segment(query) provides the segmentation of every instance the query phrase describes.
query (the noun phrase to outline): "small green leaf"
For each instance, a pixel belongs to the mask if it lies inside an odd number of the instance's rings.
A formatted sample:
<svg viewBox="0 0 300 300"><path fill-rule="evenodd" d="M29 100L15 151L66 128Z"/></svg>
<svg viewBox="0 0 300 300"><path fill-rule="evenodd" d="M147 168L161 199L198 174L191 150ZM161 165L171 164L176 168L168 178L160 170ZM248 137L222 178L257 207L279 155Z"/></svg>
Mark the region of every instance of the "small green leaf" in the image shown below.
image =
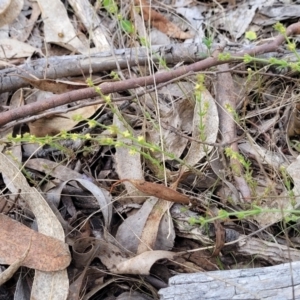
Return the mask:
<svg viewBox="0 0 300 300"><path fill-rule="evenodd" d="M134 31L134 27L132 23L128 20L121 20L120 23L120 25L123 31L129 34L132 34Z"/></svg>
<svg viewBox="0 0 300 300"><path fill-rule="evenodd" d="M212 46L213 40L210 36L210 38L204 37L202 40L202 41L204 44L208 49L209 50L211 50Z"/></svg>
<svg viewBox="0 0 300 300"><path fill-rule="evenodd" d="M283 24L282 24L279 22L278 22L272 27L275 27L273 28L279 32L279 33L284 34L286 33L286 29Z"/></svg>
<svg viewBox="0 0 300 300"><path fill-rule="evenodd" d="M294 42L292 42L287 45L287 49L294 52L296 49L296 43Z"/></svg>
<svg viewBox="0 0 300 300"><path fill-rule="evenodd" d="M150 45L149 41L147 41L147 39L143 37L138 37L140 38L140 42L142 46L147 47L147 48L151 46Z"/></svg>
<svg viewBox="0 0 300 300"><path fill-rule="evenodd" d="M256 40L257 38L257 36L255 32L253 31L247 31L245 34L246 39L251 40Z"/></svg>
<svg viewBox="0 0 300 300"><path fill-rule="evenodd" d="M226 211L222 209L221 208L218 212L218 216L220 219L224 219L228 218L228 214L227 211Z"/></svg>
<svg viewBox="0 0 300 300"><path fill-rule="evenodd" d="M221 61L225 61L231 59L231 54L229 53L220 53L218 56L218 60Z"/></svg>
<svg viewBox="0 0 300 300"><path fill-rule="evenodd" d="M115 2L114 0L103 0L102 2L103 6L109 13L114 14L118 12L118 7Z"/></svg>
<svg viewBox="0 0 300 300"><path fill-rule="evenodd" d="M244 64L245 62L246 64L251 62L253 59L249 54L245 54L243 60L244 60Z"/></svg>

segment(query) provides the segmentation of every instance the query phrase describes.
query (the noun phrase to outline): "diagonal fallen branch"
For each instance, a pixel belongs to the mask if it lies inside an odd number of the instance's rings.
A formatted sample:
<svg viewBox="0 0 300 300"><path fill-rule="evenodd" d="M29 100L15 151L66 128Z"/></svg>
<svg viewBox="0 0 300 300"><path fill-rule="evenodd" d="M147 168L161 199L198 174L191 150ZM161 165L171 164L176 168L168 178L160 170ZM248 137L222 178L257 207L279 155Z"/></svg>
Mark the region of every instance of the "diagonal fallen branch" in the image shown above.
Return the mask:
<svg viewBox="0 0 300 300"><path fill-rule="evenodd" d="M260 54L277 51L279 46L285 41L285 35L279 34L274 40L273 42L264 44L253 48L253 49L242 51L232 55L230 59L226 60L220 60L214 57L209 57L201 61L185 66L180 67L174 70L157 73L153 75L137 78L133 78L126 80L111 83L107 82L100 85L101 93L105 95L106 94L132 89L140 87L145 87L149 85L163 83L188 73L191 72L197 72L215 66L236 61L247 54L252 56L256 56ZM94 88L86 88L51 97L40 102L37 102L4 112L0 114L0 127L10 122L32 115L37 114L45 110L49 109L84 99L98 96L98 94ZM300 22L290 25L286 30L286 36L290 36L300 34Z"/></svg>

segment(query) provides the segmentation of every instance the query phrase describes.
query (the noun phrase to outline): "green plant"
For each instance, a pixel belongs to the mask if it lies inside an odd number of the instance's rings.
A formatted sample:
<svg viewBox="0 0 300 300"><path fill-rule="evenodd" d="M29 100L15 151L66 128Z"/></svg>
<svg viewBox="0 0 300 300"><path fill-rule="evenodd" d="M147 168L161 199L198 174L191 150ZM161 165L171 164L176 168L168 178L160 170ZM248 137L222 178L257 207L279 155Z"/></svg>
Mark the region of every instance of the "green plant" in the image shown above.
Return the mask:
<svg viewBox="0 0 300 300"><path fill-rule="evenodd" d="M134 26L130 20L124 19L121 13L119 13L119 10L118 5L117 5L115 0L99 0L106 11L112 15L114 15L118 21L119 24L122 31L128 34L130 34L134 33L135 29Z"/></svg>

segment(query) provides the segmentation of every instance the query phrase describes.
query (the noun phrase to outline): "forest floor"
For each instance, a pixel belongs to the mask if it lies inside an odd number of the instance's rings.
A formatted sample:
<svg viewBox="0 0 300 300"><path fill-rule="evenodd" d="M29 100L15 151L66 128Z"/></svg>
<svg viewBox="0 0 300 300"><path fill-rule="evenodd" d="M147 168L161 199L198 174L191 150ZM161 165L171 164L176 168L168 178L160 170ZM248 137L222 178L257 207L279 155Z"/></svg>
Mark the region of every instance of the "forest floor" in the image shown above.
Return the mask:
<svg viewBox="0 0 300 300"><path fill-rule="evenodd" d="M112 0L94 1L82 0L54 1L5 0L0 6L0 169L1 176L0 221L0 299L45 299L46 294L52 299L159 299L158 291L168 285L168 279L177 274L271 266L300 260L300 207L299 141L300 129L299 80L300 64L299 43L300 25L297 21L300 14L300 1L253 0L221 1L171 0L159 1L133 0Z"/></svg>

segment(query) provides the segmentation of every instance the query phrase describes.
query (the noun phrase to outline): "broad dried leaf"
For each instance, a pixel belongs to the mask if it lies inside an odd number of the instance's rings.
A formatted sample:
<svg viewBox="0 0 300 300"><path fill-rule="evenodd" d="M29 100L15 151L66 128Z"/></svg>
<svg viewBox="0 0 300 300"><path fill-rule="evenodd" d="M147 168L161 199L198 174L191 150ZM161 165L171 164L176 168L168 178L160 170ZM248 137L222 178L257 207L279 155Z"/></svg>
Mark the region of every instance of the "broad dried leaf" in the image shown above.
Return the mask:
<svg viewBox="0 0 300 300"><path fill-rule="evenodd" d="M168 209L170 204L167 201L159 200L153 196L143 203L143 206L134 214L125 219L119 227L116 236L116 240L126 249L137 254L139 245L146 243L154 250L170 250L173 246L175 235L172 221L168 222L168 215L164 214L165 208L160 206L162 201ZM150 248L146 248L147 252ZM140 241L142 237L143 241ZM143 251L143 249L138 251Z"/></svg>
<svg viewBox="0 0 300 300"><path fill-rule="evenodd" d="M4 26L4 25L12 23L17 16L18 16L21 11L24 4L24 0L1 0L0 3L0 27Z"/></svg>
<svg viewBox="0 0 300 300"><path fill-rule="evenodd" d="M245 32L253 20L256 12L261 6L266 5L266 0L263 1L259 0L251 0L246 3L250 5L238 5L231 9L224 9L217 6L214 8L210 9L206 18L209 19L213 17L218 16L217 18L213 18L212 23L215 28L219 28L228 31L235 40L241 37Z"/></svg>
<svg viewBox="0 0 300 300"><path fill-rule="evenodd" d="M206 20L203 16L207 11L208 7L201 5L191 5L190 3L186 5L174 5L174 9L176 9L176 13L181 16L186 20L188 21L190 25L195 31L196 28L196 33L194 37L193 38L193 42L198 43L203 43L203 40L206 36L206 28L205 26ZM182 3L182 0L176 0L177 3Z"/></svg>
<svg viewBox="0 0 300 300"><path fill-rule="evenodd" d="M26 162L25 166L34 170L47 174L51 174L51 177L55 177L63 181L65 181L52 191L52 190L48 192L49 197L57 203L59 202L56 197L60 198L63 188L69 183L76 187L81 186L91 193L96 199L101 209L103 215L105 226L108 227L111 221L112 216L111 195L104 189L102 189L96 185L88 179L84 179L83 175L60 164L46 159L39 158L35 158L30 160ZM53 193L55 197L51 197Z"/></svg>
<svg viewBox="0 0 300 300"><path fill-rule="evenodd" d="M191 122L194 112L194 104L191 99L194 85L189 82L181 82L177 84L170 84L159 90L159 94L163 100L159 102L160 117L162 126L159 130L150 127L151 123L148 125L147 136L147 142L159 145L163 139L165 151L171 153L176 157L181 157L182 154L188 143L188 139L177 134L177 131L182 131L188 134L188 133L192 132L193 127ZM155 102L152 106L153 101L152 98L155 98L155 94L145 95L144 99L142 99L151 110L155 110ZM162 153L151 153L158 161L163 159ZM165 99L168 99L169 103L165 103ZM168 125L172 125L171 129ZM165 159L169 159L166 156Z"/></svg>
<svg viewBox="0 0 300 300"><path fill-rule="evenodd" d="M39 89L39 90L51 92L55 94L60 94L79 89L87 87L87 85L83 83L79 83L63 81L59 80L43 79L37 79L39 78L33 79L28 77L17 75L17 76L21 78L27 82L35 88Z"/></svg>
<svg viewBox="0 0 300 300"><path fill-rule="evenodd" d="M266 210L269 209L280 209L285 210L292 209L292 206L286 190L282 183L277 183L276 186L271 186L270 183L264 183L260 179L260 184L256 188L256 193L259 195L263 195L263 201L261 207ZM253 141L250 142L245 142L238 145L239 149L244 155L249 156L255 157L262 165L267 165L273 169L278 169L281 167L287 167L289 163L285 160L290 156L284 156L279 153L272 151L267 150L257 144ZM267 212L261 213L252 217L252 219L259 223L262 227L276 223L282 220L285 214L280 211L278 212ZM284 191L279 195L275 191L279 189Z"/></svg>
<svg viewBox="0 0 300 300"><path fill-rule="evenodd" d="M7 10L10 5L12 1L10 0L2 0L0 3L0 16Z"/></svg>
<svg viewBox="0 0 300 300"><path fill-rule="evenodd" d="M31 245L28 254L21 263L22 266L49 272L61 270L65 269L70 263L71 259L67 244L55 238L50 237L35 231L20 223L0 213L0 264L12 264L20 258L26 251L31 242Z"/></svg>
<svg viewBox="0 0 300 300"><path fill-rule="evenodd" d="M20 257L14 262L4 271L0 274L0 286L1 286L11 278L18 269L22 266L24 261L28 254L31 246L31 239L30 242L26 250L21 257Z"/></svg>
<svg viewBox="0 0 300 300"><path fill-rule="evenodd" d="M187 204L191 203L190 202L189 197L186 196L172 189L161 184L158 184L141 180L127 179L121 180L123 181L128 181L133 184L136 188L142 192L155 197L176 203Z"/></svg>
<svg viewBox="0 0 300 300"><path fill-rule="evenodd" d="M194 35L188 32L183 31L177 26L173 23L171 22L167 19L161 14L152 9L150 5L148 4L146 0L135 0L135 4L139 6L140 6L141 3L141 7L143 12L143 16L145 21L150 21L152 25L153 26L159 30L165 33L171 37L181 39L186 39L193 38Z"/></svg>
<svg viewBox="0 0 300 300"><path fill-rule="evenodd" d="M73 246L74 258L75 263L77 267L84 266L86 262L91 260L94 257L98 257L105 266L107 267L109 271L118 274L134 274L149 275L150 269L155 262L160 259L172 259L178 254L167 251L148 251L141 254L133 258L130 258L131 255L127 252L123 251L112 243L109 243L104 240L100 239L88 238L80 239L75 242Z"/></svg>
<svg viewBox="0 0 300 300"><path fill-rule="evenodd" d="M108 228L110 224L112 216L112 207L111 203L112 197L105 189L102 189L91 182L87 180L83 179L77 179L79 178L73 180L77 182L81 185L93 195L97 200L101 209L103 216L105 227Z"/></svg>
<svg viewBox="0 0 300 300"><path fill-rule="evenodd" d="M50 175L51 173L51 177L57 178L63 181L69 181L71 180L83 178L81 174L59 163L45 159L39 158L35 158L27 161L24 164L25 167L34 170L45 173L46 175Z"/></svg>
<svg viewBox="0 0 300 300"><path fill-rule="evenodd" d="M299 173L300 165L300 156L298 156L296 160L288 166L286 170L293 180L294 186L293 191L294 195L300 195L300 171ZM299 197L295 197L294 201L296 201L296 204L294 205L294 209L296 209L299 207L300 203L300 199Z"/></svg>
<svg viewBox="0 0 300 300"><path fill-rule="evenodd" d="M199 213L197 213L188 209L184 206L179 204L174 204L171 209L171 214L174 221L177 236L183 237L183 238L196 240L200 241L204 245L212 245L213 241L208 235L205 227L196 226L191 224L190 220L199 218Z"/></svg>
<svg viewBox="0 0 300 300"><path fill-rule="evenodd" d="M36 218L39 230L39 232L58 239L64 242L65 236L61 225L50 208L45 200L36 189L29 186L25 178L13 161L9 159L2 153L0 153L0 172L2 172L2 176L6 178L5 182L7 187L11 192L16 193L22 192L22 197L27 203ZM31 297L37 299L43 299L45 294L52 298L52 300L62 300L67 298L69 282L66 270L64 270L53 272L45 272L36 270L33 284Z"/></svg>
<svg viewBox="0 0 300 300"><path fill-rule="evenodd" d="M83 43L79 39L71 23L64 5L61 1L57 0L47 1L49 0L37 0L41 10L42 14L42 19L44 23L44 27L45 41L48 43L54 43L60 46L68 49L74 51L81 53L88 53L88 47L85 47Z"/></svg>
<svg viewBox="0 0 300 300"><path fill-rule="evenodd" d="M137 252L139 254L147 251L156 249L161 250L171 250L174 244L175 234L174 229L173 222L169 215L166 213L173 204L169 202L164 200L159 199L155 204L148 217L142 232ZM165 231L160 230L158 229L164 227ZM163 222L163 217L165 217L165 222ZM164 241L162 244L162 240Z"/></svg>
<svg viewBox="0 0 300 300"><path fill-rule="evenodd" d="M150 274L150 270L152 266L157 260L164 259L173 259L176 255L176 253L168 252L170 251L164 251L158 250L156 251L150 251L144 252L133 258L124 261L110 268L110 271L117 274L131 274L148 275Z"/></svg>
<svg viewBox="0 0 300 300"><path fill-rule="evenodd" d="M88 262L90 262L93 258L98 257L105 266L109 269L125 260L130 256L129 252L123 251L116 246L112 242L108 243L108 242L102 239L96 239L92 237L85 238L81 238L75 241L72 247L73 249L73 259L76 267L81 268L87 266Z"/></svg>
<svg viewBox="0 0 300 300"><path fill-rule="evenodd" d="M11 38L6 38L8 39L0 39L0 58L5 59L15 58L30 57L35 52L40 52L40 50L29 45L29 44L21 42Z"/></svg>
<svg viewBox="0 0 300 300"><path fill-rule="evenodd" d="M116 147L116 152L115 156L116 164L116 169L118 176L121 180L129 177L135 179L140 180L144 180L144 172L142 168L140 153L137 150L136 153L130 153L130 146L133 145L132 140L124 138L122 134L119 133L117 137L118 141L124 142L129 147ZM139 203L143 203L146 199L145 195L138 190L129 182L125 182L125 187L129 197L125 199L120 199L122 203L129 202ZM124 124L125 121L120 121L116 114L114 116L114 124L118 127L120 132L128 131L129 124L127 128ZM139 148L136 144L134 147Z"/></svg>
<svg viewBox="0 0 300 300"><path fill-rule="evenodd" d="M274 195L271 191L263 200L265 201L261 204L261 208L264 210L268 210L276 209L274 210L280 210L276 212L269 211L271 212L264 212L253 216L252 219L256 221L259 225L261 227L269 226L275 223L279 222L283 220L286 215L287 217L289 213L283 211L294 209L292 208L294 208L292 204L293 199L290 197L286 191L284 191L279 195ZM261 194L267 190L265 189L264 189Z"/></svg>
<svg viewBox="0 0 300 300"><path fill-rule="evenodd" d="M54 135L59 133L60 131L65 130L67 131L70 130L79 123L79 121L73 120L73 116L80 115L83 119L88 118L94 114L102 105L101 103L97 105L93 105L87 106L65 113L58 114L50 117L45 117L33 122L29 122L28 125L30 129L30 133L38 137L49 135Z"/></svg>
<svg viewBox="0 0 300 300"><path fill-rule="evenodd" d="M37 170L46 174L51 174L51 176L59 179L64 181L59 187L55 189L55 195L60 197L62 191L65 185L69 183L78 188L78 184L80 185L90 192L96 199L101 209L106 227L108 227L111 221L112 216L111 195L104 189L102 189L87 179L81 178L84 176L79 173L66 167L61 165L61 164L44 159L32 159L26 162L25 166L32 169Z"/></svg>
<svg viewBox="0 0 300 300"><path fill-rule="evenodd" d="M158 199L154 197L150 197L149 199L145 201L140 209L136 213L131 215L124 220L120 225L116 234L116 239L124 248L133 253L136 253L140 242L140 238L142 234L143 229L146 223L147 219Z"/></svg>
<svg viewBox="0 0 300 300"><path fill-rule="evenodd" d="M94 44L97 52L108 51L112 48L106 36L106 31L105 33L106 28L103 24L103 20L100 16L100 14L97 14L96 9L91 1L87 0L80 0L82 1L74 0L69 0L68 2L72 7L76 16L79 20L80 24L81 24L85 27L87 32L89 32L89 37ZM98 4L95 2L95 6Z"/></svg>
<svg viewBox="0 0 300 300"><path fill-rule="evenodd" d="M242 143L241 142L238 146L242 153L247 155L248 156L252 156L254 157L264 165L266 165L272 168L274 168L278 169L281 167L288 167L289 163L293 161L293 157L292 157L288 155L284 155L278 152L267 150L264 147L260 146L252 140L253 141L246 141ZM288 163L287 161L288 158Z"/></svg>
<svg viewBox="0 0 300 300"><path fill-rule="evenodd" d="M37 3L33 1L30 2L26 1L26 5L19 15L14 21L14 22L9 25L9 33L10 37L15 39L21 42L26 42L36 46L36 47L40 49L40 47L38 47L39 43L33 43L33 40L37 40L37 38L40 42L42 37L36 34L37 28L34 28L39 17L41 12ZM28 11L30 11L30 16L28 15ZM40 45L41 47L41 42Z"/></svg>
<svg viewBox="0 0 300 300"><path fill-rule="evenodd" d="M201 98L196 103L194 111L193 125L193 129L192 138L202 141L206 143L214 143L217 137L219 126L219 119L218 114L217 107L213 98L207 89L201 92ZM185 158L183 159L187 166L188 165L193 166L197 163L211 151L213 147L205 145L195 141L191 141L191 145Z"/></svg>

